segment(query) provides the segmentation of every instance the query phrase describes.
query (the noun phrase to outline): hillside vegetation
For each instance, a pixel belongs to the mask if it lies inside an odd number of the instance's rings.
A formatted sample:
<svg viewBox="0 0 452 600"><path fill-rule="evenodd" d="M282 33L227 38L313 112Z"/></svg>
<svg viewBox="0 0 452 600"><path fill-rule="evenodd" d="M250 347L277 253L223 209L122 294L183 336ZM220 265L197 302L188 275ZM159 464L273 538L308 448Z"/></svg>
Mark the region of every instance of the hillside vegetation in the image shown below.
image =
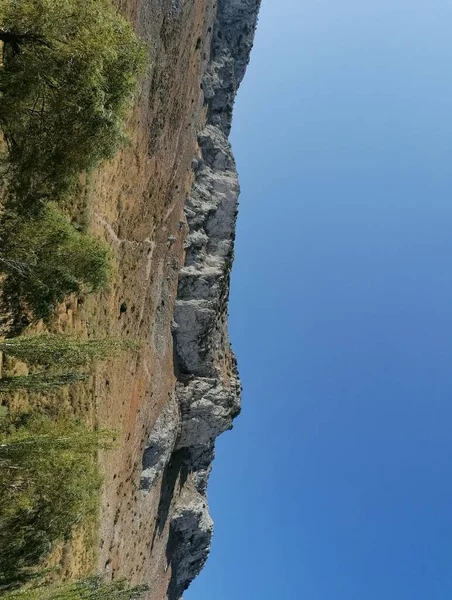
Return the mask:
<svg viewBox="0 0 452 600"><path fill-rule="evenodd" d="M0 345L5 364L0 382L1 411L0 416L0 596L7 598L76 600L108 598L114 600L139 598L144 588L131 588L124 582L104 583L97 577L61 586L45 583L58 574L45 563L58 543L70 539L74 527L88 519L96 520L98 493L102 479L97 466L97 451L112 446L115 432L95 431L71 410L58 406L58 394L51 401L39 402L43 395L89 378L92 362L136 348L133 340L85 339L45 331L52 323L55 309L69 294L98 292L107 286L111 272L111 252L106 245L77 224L75 205L82 176L113 156L122 143L127 142L126 121L138 91L138 83L146 63L146 51L130 25L107 0L0 0L0 129L2 138L0 228L0 313L3 336ZM16 371L16 364L22 365L19 376Z"/></svg>
<svg viewBox="0 0 452 600"><path fill-rule="evenodd" d="M66 295L84 288L98 290L108 282L108 249L71 225L71 199L81 174L98 166L101 161L112 157L120 144L126 140L125 122L137 90L137 81L144 64L144 50L127 21L121 18L108 0L24 0L19 3L12 0L0 0L0 39L3 43L2 65L0 69L0 126L6 146L2 168L6 188L3 212L0 222L0 265L5 279L2 297L4 313L11 315L14 327L18 328L36 319L49 318L56 303L61 302Z"/></svg>

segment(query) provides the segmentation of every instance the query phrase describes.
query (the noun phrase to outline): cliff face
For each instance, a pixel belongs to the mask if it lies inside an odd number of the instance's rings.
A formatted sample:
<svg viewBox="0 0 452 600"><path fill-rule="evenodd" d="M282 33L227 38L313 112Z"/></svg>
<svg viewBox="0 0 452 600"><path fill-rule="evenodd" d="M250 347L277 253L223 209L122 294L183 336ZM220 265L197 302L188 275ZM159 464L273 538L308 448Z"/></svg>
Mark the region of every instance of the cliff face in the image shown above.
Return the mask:
<svg viewBox="0 0 452 600"><path fill-rule="evenodd" d="M176 394L181 416L181 427L175 448L184 451L186 467L193 482L189 496L182 495L176 506L171 525L171 534L174 538L176 549L172 558L174 582L173 596L177 599L202 568L208 555L213 528L206 501L207 482L214 454L215 438L232 427L232 421L239 414L241 389L235 357L230 347L227 328L227 316L230 273L234 255L235 226L238 208L239 187L236 166L228 140L231 124L234 99L248 63L253 40L260 0L219 1L211 49L211 59L202 83L205 99L208 104L207 125L198 138L199 152L193 162L195 179L185 210L189 231L185 246L185 264L180 273L174 320L174 337L177 378Z"/></svg>
<svg viewBox="0 0 452 600"><path fill-rule="evenodd" d="M204 454L218 435L231 428L233 419L240 413L240 388L235 357L230 348L227 329L227 315L230 273L233 261L236 217L238 210L239 185L235 162L228 140L231 124L233 103L248 62L254 36L260 0L219 0L211 48L211 59L203 78L202 87L207 105L207 125L198 137L198 152L192 163L196 178L185 206L188 231L185 243L185 263L179 272L178 289L174 315L175 364L178 381L176 393L181 413L181 428L176 448L194 449L194 455Z"/></svg>
<svg viewBox="0 0 452 600"><path fill-rule="evenodd" d="M209 552L213 528L207 504L206 493L216 437L229 428L240 411L240 386L235 357L230 347L227 328L227 309L239 191L236 167L228 140L234 100L248 63L261 0L123 0L119 3L151 45L153 62L133 123L133 144L98 175L92 186L94 229L109 240L116 253L118 279L108 294L62 317L81 330L90 321L88 336L107 329L114 335L132 335L143 344L139 357L105 365L97 370L94 392L99 423L120 431L123 447L100 457L106 480L102 501L99 569L113 577L126 576L134 582L150 582L149 600L178 600L204 565Z"/></svg>

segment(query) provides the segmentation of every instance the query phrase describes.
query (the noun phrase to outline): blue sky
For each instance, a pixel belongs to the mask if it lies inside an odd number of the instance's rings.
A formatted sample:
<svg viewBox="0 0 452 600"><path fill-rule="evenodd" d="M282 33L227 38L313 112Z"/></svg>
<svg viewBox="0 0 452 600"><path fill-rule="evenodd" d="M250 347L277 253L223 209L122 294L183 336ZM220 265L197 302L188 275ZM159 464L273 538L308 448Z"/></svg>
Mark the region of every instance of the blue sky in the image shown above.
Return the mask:
<svg viewBox="0 0 452 600"><path fill-rule="evenodd" d="M379 0L264 0L251 64L237 101L232 138L241 177L242 192L230 310L230 330L244 385L243 412L233 431L219 439L209 495L216 528L211 558L204 572L183 598L192 600L451 600L452 588L452 252L452 4L447 0Z"/></svg>

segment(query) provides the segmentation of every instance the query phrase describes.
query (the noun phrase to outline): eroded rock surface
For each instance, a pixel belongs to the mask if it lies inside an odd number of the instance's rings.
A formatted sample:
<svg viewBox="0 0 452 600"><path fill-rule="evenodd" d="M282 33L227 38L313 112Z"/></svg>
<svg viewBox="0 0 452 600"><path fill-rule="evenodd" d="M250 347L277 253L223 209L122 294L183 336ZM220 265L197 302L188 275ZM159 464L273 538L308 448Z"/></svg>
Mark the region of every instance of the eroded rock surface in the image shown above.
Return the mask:
<svg viewBox="0 0 452 600"><path fill-rule="evenodd" d="M169 462L175 448L179 430L179 413L176 400L173 394L159 416L152 429L145 448L143 456L143 469L141 474L140 487L142 491L149 491L162 473Z"/></svg>
<svg viewBox="0 0 452 600"><path fill-rule="evenodd" d="M199 154L193 162L196 174L192 191L186 203L185 213L189 229L186 245L185 266L181 269L174 318L174 341L178 381L176 392L181 414L181 428L176 448L188 450L186 467L191 476L171 518L171 533L176 549L172 555L173 586L170 590L170 598L178 599L204 565L210 550L213 526L208 510L206 491L216 436L231 428L233 419L239 414L241 389L235 357L230 347L227 329L227 313L230 273L233 260L236 218L238 209L239 185L235 161L227 138L230 131L234 99L248 63L254 36L260 0L220 0L211 48L211 61L203 79L204 96L209 107L207 125L198 138Z"/></svg>

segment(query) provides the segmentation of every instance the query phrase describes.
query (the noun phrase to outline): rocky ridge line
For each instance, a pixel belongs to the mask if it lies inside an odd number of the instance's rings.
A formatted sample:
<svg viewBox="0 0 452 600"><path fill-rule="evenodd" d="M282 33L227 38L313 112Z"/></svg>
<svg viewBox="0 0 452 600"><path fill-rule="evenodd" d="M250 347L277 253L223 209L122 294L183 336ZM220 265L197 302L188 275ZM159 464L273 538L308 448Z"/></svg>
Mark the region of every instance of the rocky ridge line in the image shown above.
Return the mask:
<svg viewBox="0 0 452 600"><path fill-rule="evenodd" d="M185 263L180 272L173 327L175 363L175 370L178 381L174 395L154 426L143 458L142 489L148 491L163 471L167 478L179 478L179 494L174 497L170 519L170 535L167 553L172 575L168 596L169 600L178 600L203 567L209 554L213 528L206 497L207 485L213 459L215 438L232 427L232 420L239 414L241 390L235 357L230 346L227 326L230 273L232 267L239 189L237 170L228 138L231 127L234 100L248 64L261 0L219 0L216 20L212 37L210 62L203 79L202 86L207 107L207 125L198 138L199 152L193 161L195 180L185 207L188 234L185 245Z"/></svg>

